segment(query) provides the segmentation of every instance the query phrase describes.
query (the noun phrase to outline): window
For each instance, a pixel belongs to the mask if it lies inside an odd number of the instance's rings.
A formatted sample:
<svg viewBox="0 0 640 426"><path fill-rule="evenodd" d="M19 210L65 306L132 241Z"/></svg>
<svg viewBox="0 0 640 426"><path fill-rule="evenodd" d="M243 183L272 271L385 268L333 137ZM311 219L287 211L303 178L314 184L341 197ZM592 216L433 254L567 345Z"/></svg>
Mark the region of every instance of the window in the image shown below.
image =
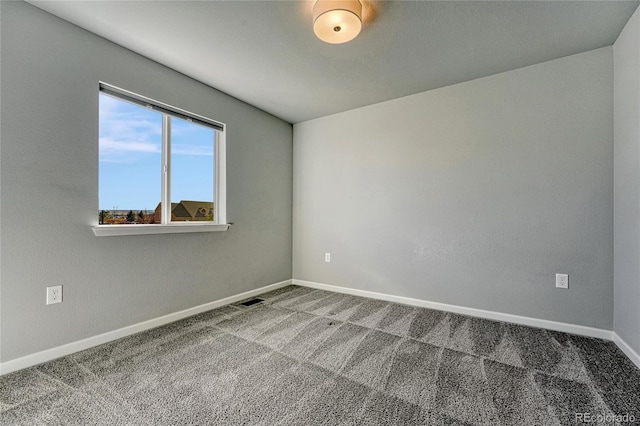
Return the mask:
<svg viewBox="0 0 640 426"><path fill-rule="evenodd" d="M101 83L99 97L99 209L97 213L97 225L93 228L96 235L122 235L156 233L199 232L227 229L225 209L225 129L223 124L106 84Z"/></svg>

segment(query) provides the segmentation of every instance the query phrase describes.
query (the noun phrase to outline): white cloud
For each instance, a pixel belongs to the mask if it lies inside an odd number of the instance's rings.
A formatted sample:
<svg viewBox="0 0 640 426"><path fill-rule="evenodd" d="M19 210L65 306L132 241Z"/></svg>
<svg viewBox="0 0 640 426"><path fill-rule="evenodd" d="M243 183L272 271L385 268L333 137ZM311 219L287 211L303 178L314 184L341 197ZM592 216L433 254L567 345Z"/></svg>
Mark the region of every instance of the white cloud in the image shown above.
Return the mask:
<svg viewBox="0 0 640 426"><path fill-rule="evenodd" d="M171 153L177 155L205 156L213 156L213 146L194 145L182 144L173 144L171 148Z"/></svg>
<svg viewBox="0 0 640 426"><path fill-rule="evenodd" d="M132 163L137 161L145 154L161 154L162 119L159 113L139 107L103 94L100 98L99 113L100 129L99 140L100 162ZM210 144L196 144L172 143L172 154L177 155L200 156L213 156L213 139ZM203 137L203 129L188 123L177 122L172 131L172 137L182 139L191 139L195 141Z"/></svg>
<svg viewBox="0 0 640 426"><path fill-rule="evenodd" d="M100 125L99 144L100 162L108 162L127 163L136 162L143 154L158 154L161 150L161 139L162 123L160 114L137 107L120 100L101 94L100 99L99 119Z"/></svg>
<svg viewBox="0 0 640 426"><path fill-rule="evenodd" d="M161 153L160 146L152 142L140 141L118 141L108 138L103 138L101 137L99 141L99 148L101 153L118 152L136 152L157 153Z"/></svg>

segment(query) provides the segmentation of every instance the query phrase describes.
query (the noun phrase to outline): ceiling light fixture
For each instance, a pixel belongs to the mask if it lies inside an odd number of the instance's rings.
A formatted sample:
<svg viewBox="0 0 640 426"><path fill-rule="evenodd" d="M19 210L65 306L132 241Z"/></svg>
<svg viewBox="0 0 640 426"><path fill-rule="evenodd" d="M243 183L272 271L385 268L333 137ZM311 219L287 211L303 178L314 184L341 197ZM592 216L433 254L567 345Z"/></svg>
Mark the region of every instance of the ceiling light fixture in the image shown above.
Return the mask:
<svg viewBox="0 0 640 426"><path fill-rule="evenodd" d="M362 5L360 0L317 0L313 8L313 14L314 32L317 37L323 41L332 44L339 44L347 42L353 39L360 33L362 26Z"/></svg>

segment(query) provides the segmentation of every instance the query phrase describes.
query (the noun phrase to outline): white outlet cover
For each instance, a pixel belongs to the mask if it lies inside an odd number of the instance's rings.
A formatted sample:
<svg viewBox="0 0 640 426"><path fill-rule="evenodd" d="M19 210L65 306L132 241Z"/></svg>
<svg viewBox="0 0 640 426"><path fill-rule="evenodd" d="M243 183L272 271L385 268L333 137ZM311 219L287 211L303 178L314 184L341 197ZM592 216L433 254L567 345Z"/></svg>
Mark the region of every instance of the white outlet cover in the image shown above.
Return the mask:
<svg viewBox="0 0 640 426"><path fill-rule="evenodd" d="M53 286L47 287L46 300L46 304L48 305L52 304L61 303L62 301L63 294L62 289L62 285L57 285L59 286Z"/></svg>
<svg viewBox="0 0 640 426"><path fill-rule="evenodd" d="M569 278L568 274L556 274L556 288L568 289L569 287Z"/></svg>
<svg viewBox="0 0 640 426"><path fill-rule="evenodd" d="M331 254L329 253L325 253L325 262L329 263L330 261L331 263Z"/></svg>

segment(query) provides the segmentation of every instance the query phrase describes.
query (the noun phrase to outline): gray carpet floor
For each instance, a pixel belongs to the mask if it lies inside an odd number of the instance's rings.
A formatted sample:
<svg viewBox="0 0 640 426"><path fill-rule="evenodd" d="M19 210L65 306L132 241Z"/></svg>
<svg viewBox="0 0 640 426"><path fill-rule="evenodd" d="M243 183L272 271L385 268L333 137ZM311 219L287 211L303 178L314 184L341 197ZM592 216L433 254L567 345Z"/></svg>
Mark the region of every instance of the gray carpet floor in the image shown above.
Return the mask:
<svg viewBox="0 0 640 426"><path fill-rule="evenodd" d="M536 425L611 424L640 424L640 370L611 342L307 288L290 286L259 296L265 300L252 306L230 305L34 367L0 377L0 425L413 425Z"/></svg>

